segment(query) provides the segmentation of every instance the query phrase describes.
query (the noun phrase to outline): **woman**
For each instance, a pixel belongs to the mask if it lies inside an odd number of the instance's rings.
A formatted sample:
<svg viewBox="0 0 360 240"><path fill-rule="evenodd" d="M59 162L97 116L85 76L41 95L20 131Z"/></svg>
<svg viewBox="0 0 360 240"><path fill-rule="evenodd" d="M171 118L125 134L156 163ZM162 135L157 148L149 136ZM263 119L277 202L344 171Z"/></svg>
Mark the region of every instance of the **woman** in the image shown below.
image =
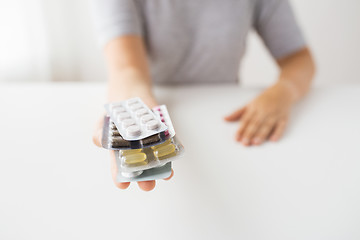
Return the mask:
<svg viewBox="0 0 360 240"><path fill-rule="evenodd" d="M279 140L285 129L292 105L303 97L309 88L314 74L314 63L303 36L296 21L288 0L127 0L94 0L100 39L103 45L109 74L109 82L108 101L118 101L139 95L150 108L158 104L151 91L152 82L181 84L196 83L237 83L241 59L245 51L245 43L248 32L252 29L256 30L280 68L280 73L276 82L248 104L240 108L224 119L228 121L241 121L235 136L236 140L247 146L261 144L268 139L275 141ZM155 186L155 181L139 182L139 186L144 190L152 190ZM94 142L100 146L101 130L101 122L94 136ZM118 187L124 189L128 187L130 183L115 183ZM113 167L113 176L117 173Z"/></svg>

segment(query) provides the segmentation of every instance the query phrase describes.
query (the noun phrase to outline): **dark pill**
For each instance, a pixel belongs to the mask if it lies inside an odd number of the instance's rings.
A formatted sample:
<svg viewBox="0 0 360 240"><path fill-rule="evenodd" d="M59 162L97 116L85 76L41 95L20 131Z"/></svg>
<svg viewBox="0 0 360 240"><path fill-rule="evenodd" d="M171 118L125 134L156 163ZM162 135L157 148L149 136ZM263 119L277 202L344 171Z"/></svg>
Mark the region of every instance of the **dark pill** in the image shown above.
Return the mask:
<svg viewBox="0 0 360 240"><path fill-rule="evenodd" d="M117 137L113 137L109 140L111 140L111 143L112 147L116 148L117 147L130 147L130 142L125 140L120 136L115 136Z"/></svg>
<svg viewBox="0 0 360 240"><path fill-rule="evenodd" d="M128 147L135 148L141 147L140 142L138 141L128 141L122 138L114 123L110 122L109 124L110 128L109 135L110 137L111 147L114 148ZM145 146L153 144L158 142L161 141L161 136L165 137L160 134L156 134L148 137L141 140L143 146Z"/></svg>
<svg viewBox="0 0 360 240"><path fill-rule="evenodd" d="M149 145L153 143L159 142L161 140L159 134L157 134L146 138L142 140L144 146L145 145Z"/></svg>
<svg viewBox="0 0 360 240"><path fill-rule="evenodd" d="M121 136L119 132L117 131L110 131L110 134L112 137Z"/></svg>

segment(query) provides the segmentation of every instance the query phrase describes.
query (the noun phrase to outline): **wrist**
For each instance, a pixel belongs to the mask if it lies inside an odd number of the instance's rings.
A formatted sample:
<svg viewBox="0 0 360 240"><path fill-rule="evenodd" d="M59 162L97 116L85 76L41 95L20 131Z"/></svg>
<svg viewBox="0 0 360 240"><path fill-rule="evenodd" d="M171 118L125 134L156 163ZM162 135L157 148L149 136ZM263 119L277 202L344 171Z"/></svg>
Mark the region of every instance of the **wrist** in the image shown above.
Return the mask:
<svg viewBox="0 0 360 240"><path fill-rule="evenodd" d="M149 81L142 79L131 77L133 78L128 78L124 76L120 77L110 78L108 88L108 101L113 102L118 101L122 101L131 98L136 97L140 97L144 102L146 104L151 108L158 105L153 94L151 86Z"/></svg>
<svg viewBox="0 0 360 240"><path fill-rule="evenodd" d="M288 98L291 103L295 103L300 97L299 92L295 84L289 81L282 79L280 79L275 85L276 87L280 89L283 94Z"/></svg>

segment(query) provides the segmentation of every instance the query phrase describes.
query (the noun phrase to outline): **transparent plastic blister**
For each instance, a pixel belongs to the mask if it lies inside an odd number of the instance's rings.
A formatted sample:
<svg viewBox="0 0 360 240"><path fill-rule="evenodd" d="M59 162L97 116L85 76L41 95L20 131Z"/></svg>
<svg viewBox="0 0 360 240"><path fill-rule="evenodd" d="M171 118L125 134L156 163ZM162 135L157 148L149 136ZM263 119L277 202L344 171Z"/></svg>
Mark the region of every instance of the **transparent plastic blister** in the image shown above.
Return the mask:
<svg viewBox="0 0 360 240"><path fill-rule="evenodd" d="M166 164L163 166L146 170L142 171L140 171L140 174L135 174L134 176L130 177L122 172L119 158L117 157L119 156L118 151L115 151L116 162L118 169L116 179L117 182L126 182L143 181L147 181L161 179L167 178L171 176L171 169L172 163L170 162Z"/></svg>
<svg viewBox="0 0 360 240"><path fill-rule="evenodd" d="M150 147L161 143L175 136L175 131L170 117L167 109L165 105L155 107L152 109L157 118L167 126L168 130L159 133L148 137L143 139L141 139L134 141L128 141L123 138L119 132L115 124L111 120L109 116L104 117L102 140L102 146L107 149L114 150L134 149Z"/></svg>
<svg viewBox="0 0 360 240"><path fill-rule="evenodd" d="M116 126L116 127L123 139L130 141L134 141L142 139L168 130L168 127L156 117L156 115L144 104L140 98L134 98L119 102L107 104L106 103L105 108L109 116Z"/></svg>
<svg viewBox="0 0 360 240"><path fill-rule="evenodd" d="M150 147L141 149L121 150L120 149L118 158L119 158L121 166L121 171L126 173L130 173L137 172L149 169L156 167L162 166L167 163L175 160L183 154L184 148L176 136L172 138L167 140L163 143Z"/></svg>
<svg viewBox="0 0 360 240"><path fill-rule="evenodd" d="M161 143L169 139L171 136L170 134L166 134L167 131L156 134L143 139L132 141L127 141L121 136L114 123L111 121L109 116L105 116L104 119L102 139L102 146L107 149L113 150L136 149L150 147Z"/></svg>
<svg viewBox="0 0 360 240"><path fill-rule="evenodd" d="M118 168L117 177L117 182L145 181L163 178L168 178L171 174L171 162L175 160L183 154L184 148L175 135L175 131L167 109L165 105L158 106L150 110L138 97L121 102L104 105L109 115L104 117L103 133L102 140L102 146L107 149L114 150L116 163ZM137 129L133 128L137 125Z"/></svg>
<svg viewBox="0 0 360 240"><path fill-rule="evenodd" d="M161 121L162 122L169 128L167 129L169 130L165 131L165 136L170 135L170 137L174 137L175 135L175 130L172 123L169 113L167 109L166 105L162 105L155 107L152 109L157 116Z"/></svg>

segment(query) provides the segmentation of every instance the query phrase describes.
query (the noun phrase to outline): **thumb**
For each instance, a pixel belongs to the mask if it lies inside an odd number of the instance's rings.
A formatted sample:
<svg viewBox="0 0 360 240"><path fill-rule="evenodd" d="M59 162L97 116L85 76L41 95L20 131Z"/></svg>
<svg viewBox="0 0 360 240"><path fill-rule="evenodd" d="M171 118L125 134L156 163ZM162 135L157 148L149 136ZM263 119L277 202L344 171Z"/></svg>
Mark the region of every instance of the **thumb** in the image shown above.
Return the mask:
<svg viewBox="0 0 360 240"><path fill-rule="evenodd" d="M102 147L101 140L102 136L102 132L103 118L102 118L97 122L92 138L93 142L96 146L101 147Z"/></svg>
<svg viewBox="0 0 360 240"><path fill-rule="evenodd" d="M239 120L245 111L246 109L246 107L244 107L242 108L238 110L237 110L231 114L225 117L226 122L227 121L231 121L230 122Z"/></svg>

